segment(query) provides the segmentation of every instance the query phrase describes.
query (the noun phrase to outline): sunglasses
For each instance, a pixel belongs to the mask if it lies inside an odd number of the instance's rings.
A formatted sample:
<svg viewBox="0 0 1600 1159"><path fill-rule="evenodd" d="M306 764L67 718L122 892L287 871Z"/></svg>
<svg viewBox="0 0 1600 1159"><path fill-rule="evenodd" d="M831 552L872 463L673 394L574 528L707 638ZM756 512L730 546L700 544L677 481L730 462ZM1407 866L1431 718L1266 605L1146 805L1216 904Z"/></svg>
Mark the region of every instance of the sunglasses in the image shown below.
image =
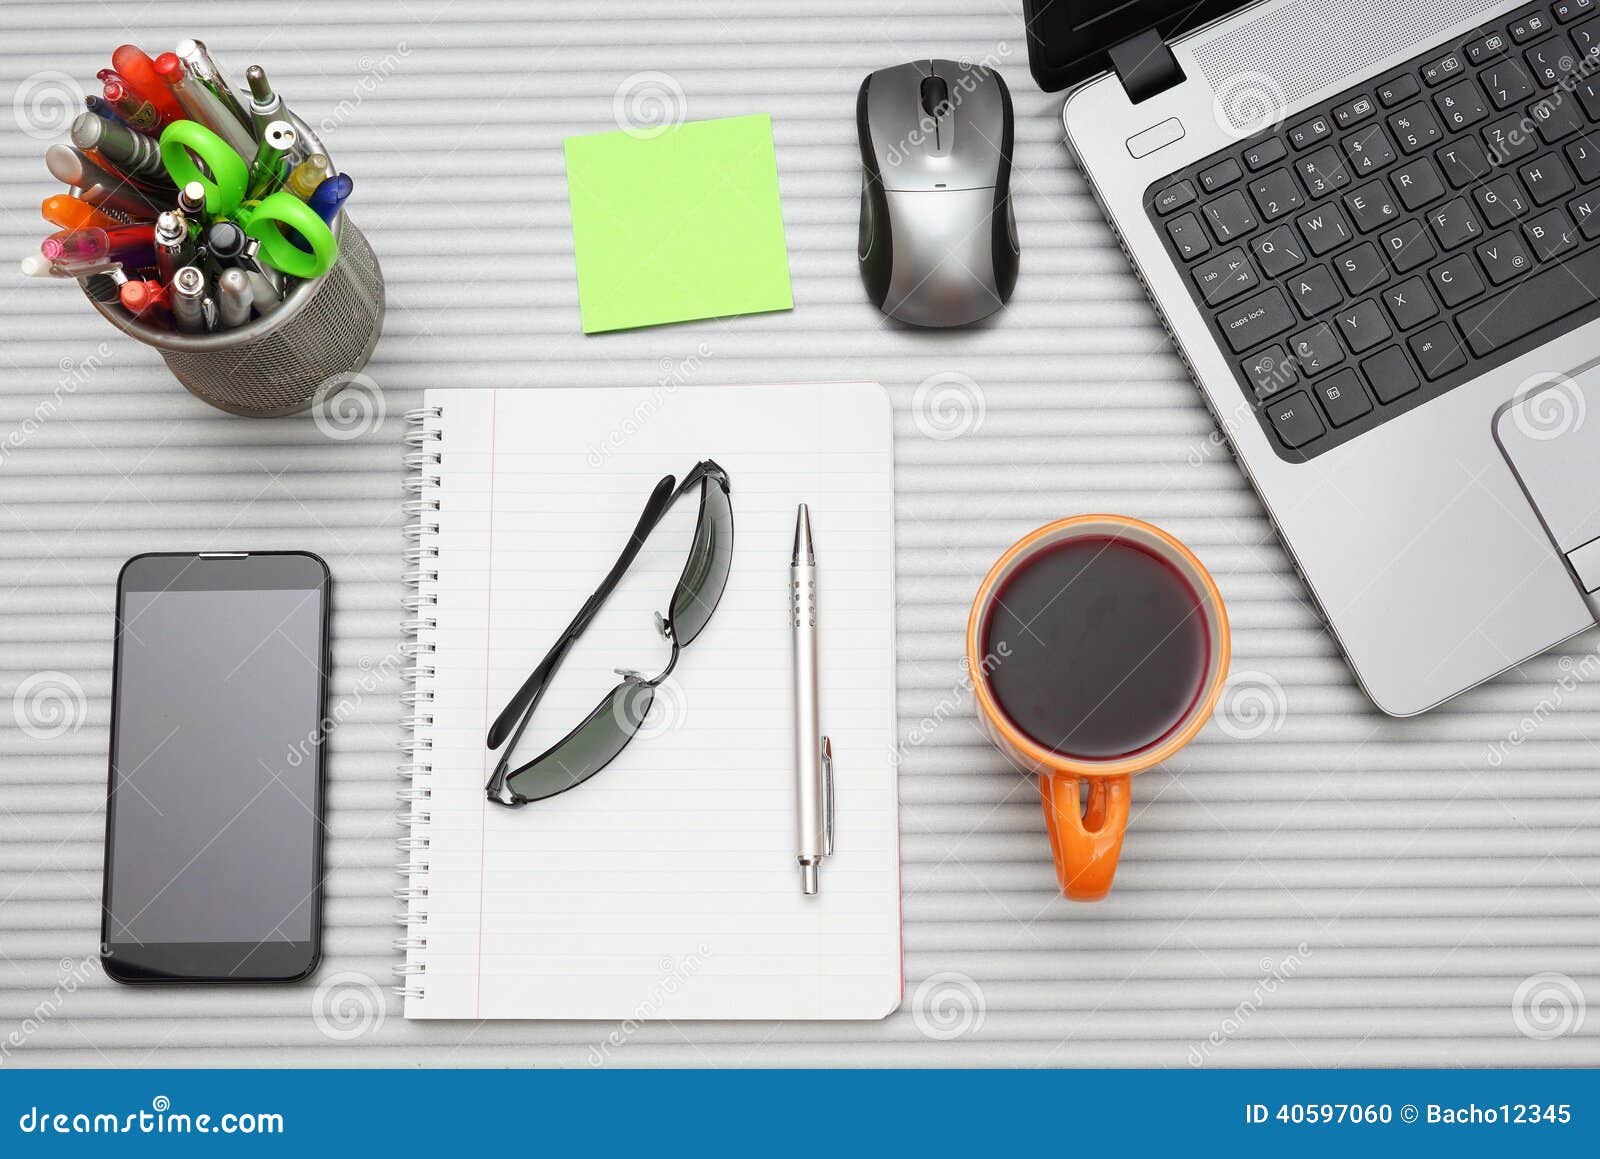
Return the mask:
<svg viewBox="0 0 1600 1159"><path fill-rule="evenodd" d="M671 474L662 478L653 491L625 547L607 575L494 722L486 736L489 750L504 749L486 787L489 799L510 808L549 798L583 784L614 760L640 730L661 683L672 673L680 654L706 627L723 594L731 563L734 528L728 474L717 463L705 459L678 483ZM541 754L514 768L509 767L513 752L562 661L627 572L652 531L680 497L699 488L699 513L687 560L680 575L666 615L656 614L656 628L672 647L667 667L652 680L630 670L616 669L622 680L572 731Z"/></svg>

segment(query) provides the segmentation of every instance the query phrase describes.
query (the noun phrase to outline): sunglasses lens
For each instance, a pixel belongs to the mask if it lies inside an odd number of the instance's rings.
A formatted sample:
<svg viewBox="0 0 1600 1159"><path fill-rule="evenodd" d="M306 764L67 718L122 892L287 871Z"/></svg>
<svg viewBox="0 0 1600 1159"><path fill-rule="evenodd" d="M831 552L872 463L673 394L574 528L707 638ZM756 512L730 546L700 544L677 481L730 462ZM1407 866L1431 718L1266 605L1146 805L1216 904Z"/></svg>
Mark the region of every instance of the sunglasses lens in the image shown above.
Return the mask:
<svg viewBox="0 0 1600 1159"><path fill-rule="evenodd" d="M630 679L617 686L586 719L564 738L524 769L511 776L506 782L509 789L524 801L536 801L556 795L583 783L600 771L616 757L638 731L653 701L655 686Z"/></svg>
<svg viewBox="0 0 1600 1159"><path fill-rule="evenodd" d="M729 494L714 478L704 481L701 512L690 553L671 605L672 620L678 644L685 647L694 640L709 620L722 595L731 565L733 534L733 520Z"/></svg>

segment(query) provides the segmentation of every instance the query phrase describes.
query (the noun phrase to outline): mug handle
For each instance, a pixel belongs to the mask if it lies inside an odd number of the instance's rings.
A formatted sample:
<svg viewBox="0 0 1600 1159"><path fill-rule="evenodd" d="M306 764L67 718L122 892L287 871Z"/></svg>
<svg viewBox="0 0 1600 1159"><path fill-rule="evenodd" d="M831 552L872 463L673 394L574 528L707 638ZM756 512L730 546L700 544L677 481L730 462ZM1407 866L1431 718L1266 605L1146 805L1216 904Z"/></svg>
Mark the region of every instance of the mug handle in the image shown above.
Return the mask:
<svg viewBox="0 0 1600 1159"><path fill-rule="evenodd" d="M1044 814L1060 886L1069 900L1092 901L1102 900L1111 888L1129 817L1131 775L1089 778L1087 809L1080 805L1079 777L1063 774L1041 774L1039 779Z"/></svg>

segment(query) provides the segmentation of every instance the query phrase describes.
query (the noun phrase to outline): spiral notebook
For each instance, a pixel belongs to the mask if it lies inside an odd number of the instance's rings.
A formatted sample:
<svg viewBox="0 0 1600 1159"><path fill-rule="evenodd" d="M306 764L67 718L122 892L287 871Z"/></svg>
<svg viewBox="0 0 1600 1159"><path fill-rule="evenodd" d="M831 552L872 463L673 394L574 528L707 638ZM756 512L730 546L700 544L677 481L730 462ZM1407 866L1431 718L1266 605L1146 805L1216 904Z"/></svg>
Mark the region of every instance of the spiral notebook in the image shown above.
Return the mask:
<svg viewBox="0 0 1600 1159"><path fill-rule="evenodd" d="M893 485L891 408L876 383L769 386L428 391L407 435L409 670L406 777L404 993L406 1017L481 1019L875 1019L893 1011L902 992L893 651ZM487 801L483 790L496 758L484 747L487 727L615 561L657 480L713 458L729 472L735 527L733 564L721 605L660 688L639 735L609 767L575 790L514 810ZM517 750L526 760L564 735L617 684L616 667L657 674L671 651L654 626L683 567L698 510L695 493L682 497L652 533L627 576L567 659ZM837 826L818 897L802 897L795 847L794 723L787 585L797 503L810 503L818 559L823 728L833 740Z"/></svg>

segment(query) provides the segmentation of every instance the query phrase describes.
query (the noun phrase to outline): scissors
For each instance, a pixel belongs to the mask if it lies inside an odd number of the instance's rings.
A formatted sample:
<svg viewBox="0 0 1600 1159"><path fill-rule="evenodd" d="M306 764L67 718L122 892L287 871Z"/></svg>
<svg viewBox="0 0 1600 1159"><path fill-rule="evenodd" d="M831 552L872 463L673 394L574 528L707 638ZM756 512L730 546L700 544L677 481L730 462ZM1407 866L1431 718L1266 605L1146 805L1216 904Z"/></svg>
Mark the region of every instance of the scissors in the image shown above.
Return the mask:
<svg viewBox="0 0 1600 1159"><path fill-rule="evenodd" d="M173 120L162 132L159 143L162 162L179 189L196 180L204 189L206 212L235 219L247 235L260 240L259 256L264 263L292 277L308 279L317 277L329 270L337 257L337 243L330 227L310 206L291 193L279 190L257 201L245 200L250 175L247 163L229 144L207 127L191 120ZM295 232L311 248L309 253L291 241L285 230Z"/></svg>

